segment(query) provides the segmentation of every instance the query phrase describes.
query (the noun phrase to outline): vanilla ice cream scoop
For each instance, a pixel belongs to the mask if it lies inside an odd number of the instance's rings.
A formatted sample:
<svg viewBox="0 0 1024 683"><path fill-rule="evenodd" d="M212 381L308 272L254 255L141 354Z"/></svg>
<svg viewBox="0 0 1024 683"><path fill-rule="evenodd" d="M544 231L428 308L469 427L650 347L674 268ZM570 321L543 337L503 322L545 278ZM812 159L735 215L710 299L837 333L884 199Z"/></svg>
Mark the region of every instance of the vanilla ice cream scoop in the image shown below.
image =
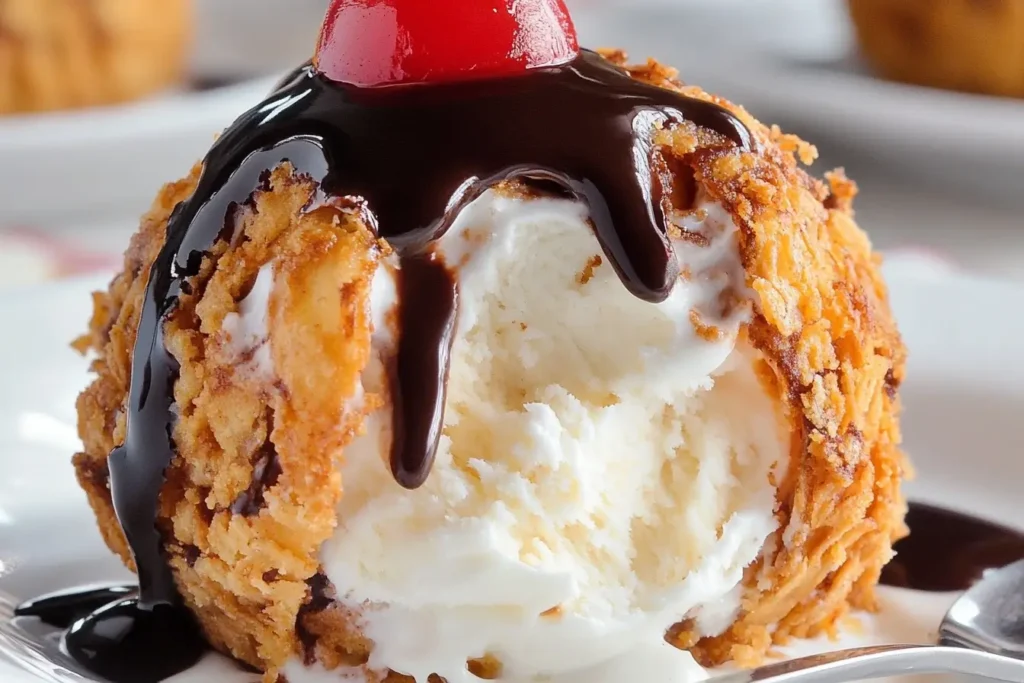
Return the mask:
<svg viewBox="0 0 1024 683"><path fill-rule="evenodd" d="M604 258L584 205L565 199L523 198L490 191L466 207L439 244L439 254L456 274L458 304L440 443L433 469L420 489L400 488L386 466L394 435L391 406L384 404L369 416L365 432L345 451L337 528L320 552L324 572L374 647L367 668L402 672L423 683L434 673L451 683L476 681L466 662L492 658L508 680L583 680L616 682L610 662L644 673L645 681L673 681L696 666L689 654L663 643L667 630L687 617L696 618L704 635L718 635L733 622L740 608L740 583L776 525L774 480L787 467L787 425L755 373L755 352L739 337L752 309L739 256L737 228L722 207L704 198L675 219L688 237L673 244L685 272L662 304L645 303L628 292ZM373 357L357 395L389 396L387 377L402 330L394 329L399 269L386 258L378 262L366 319L374 325ZM264 284L272 264L262 269L255 288L224 327L245 330L266 320L270 291Z"/></svg>
<svg viewBox="0 0 1024 683"><path fill-rule="evenodd" d="M473 681L465 662L490 656L501 663L504 678L527 681L538 675L576 674L623 657L649 680L668 681L690 656L680 651L662 663L647 656L673 624L701 612L722 631L737 615L742 575L776 525L770 469L786 463L785 425L761 387L737 337L749 306L720 310L723 295L745 291L734 228L717 207L700 205L699 227L711 236L707 246L680 244L677 253L697 265L662 304L645 303L629 293L603 259L584 207L567 200L503 198L490 193L469 207L441 245L446 257L458 263L460 312L453 346L442 439L434 469L421 490L398 489L380 461L390 438L386 410L349 450L342 472L347 491L338 508L339 527L321 552L324 570L335 585L350 588L341 600L363 608L359 623L375 645L369 667L400 671L424 682L435 672L451 683Z"/></svg>

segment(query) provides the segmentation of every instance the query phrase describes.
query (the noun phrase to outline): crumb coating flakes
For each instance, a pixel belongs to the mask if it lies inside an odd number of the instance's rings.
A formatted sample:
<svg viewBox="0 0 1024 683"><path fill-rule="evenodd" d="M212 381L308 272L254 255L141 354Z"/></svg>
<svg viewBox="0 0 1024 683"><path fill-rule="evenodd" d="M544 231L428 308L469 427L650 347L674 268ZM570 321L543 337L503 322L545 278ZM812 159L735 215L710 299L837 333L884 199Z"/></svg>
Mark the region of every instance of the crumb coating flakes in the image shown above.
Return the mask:
<svg viewBox="0 0 1024 683"><path fill-rule="evenodd" d="M308 204L317 187L286 165L277 169L236 216L236 232L217 244L165 329L169 350L183 366L174 397L180 416L173 429L178 451L162 493L160 522L178 584L214 646L268 672L267 683L277 682L277 669L294 656L333 668L365 663L370 646L354 625L354 616L330 601L317 561L318 549L336 527L335 507L343 491L336 457L359 430L366 414L380 405L380 396L353 401L370 346L367 307L371 274L387 248L343 202ZM905 503L899 490L907 465L899 448L898 388L904 377L905 352L892 317L877 257L852 215L856 186L839 171L827 175L828 184L810 177L797 163L814 160L814 147L759 123L741 108L677 81L676 72L653 62L629 69L635 78L727 106L755 133L757 150L737 151L712 133L684 124L655 136L673 181L696 182L734 215L756 315L744 332L761 354L758 370L764 384L785 404L792 435L790 467L778 485L777 515L780 527L745 578L741 614L723 635L702 639L685 620L668 637L707 665L733 660L744 666L758 664L774 643L831 632L850 608L875 609L875 588L894 541L904 535ZM195 189L199 166L188 178L164 187L125 253L124 269L105 292L96 294L90 330L76 345L96 353L94 382L79 398L79 428L86 447L73 461L108 545L131 566L130 554L111 507L106 457L123 440L132 348L149 270L162 245L169 213ZM274 381L241 370L221 324L253 286L259 267L274 262L275 288L270 303ZM494 676L501 665L486 660L469 664L482 675ZM624 65L623 53L607 52L605 57ZM409 680L391 673L388 681Z"/></svg>

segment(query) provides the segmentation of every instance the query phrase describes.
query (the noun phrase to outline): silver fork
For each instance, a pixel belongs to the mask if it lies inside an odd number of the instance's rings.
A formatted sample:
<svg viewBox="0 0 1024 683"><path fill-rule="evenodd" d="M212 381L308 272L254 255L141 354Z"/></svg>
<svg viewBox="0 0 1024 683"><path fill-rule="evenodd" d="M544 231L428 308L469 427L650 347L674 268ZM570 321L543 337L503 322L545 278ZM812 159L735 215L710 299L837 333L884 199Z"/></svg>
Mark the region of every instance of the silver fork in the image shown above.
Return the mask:
<svg viewBox="0 0 1024 683"><path fill-rule="evenodd" d="M942 620L939 630L940 645L891 645L840 651L775 663L756 669L712 679L712 683L836 683L912 673L948 673L967 674L1014 683L1024 683L1024 560L1003 569L992 571L957 600Z"/></svg>

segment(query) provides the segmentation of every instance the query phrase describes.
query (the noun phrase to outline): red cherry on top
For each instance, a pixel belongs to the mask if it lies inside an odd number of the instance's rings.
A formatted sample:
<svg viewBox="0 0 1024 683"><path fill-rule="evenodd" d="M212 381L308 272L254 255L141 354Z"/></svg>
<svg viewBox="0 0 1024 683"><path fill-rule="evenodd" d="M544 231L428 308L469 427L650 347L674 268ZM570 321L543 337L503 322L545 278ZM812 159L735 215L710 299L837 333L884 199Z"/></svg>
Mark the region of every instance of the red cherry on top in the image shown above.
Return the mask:
<svg viewBox="0 0 1024 683"><path fill-rule="evenodd" d="M364 87L463 80L516 75L532 68L560 65L573 60L579 53L577 36L569 13L562 0L332 0L324 22L314 63L319 71L333 81Z"/></svg>

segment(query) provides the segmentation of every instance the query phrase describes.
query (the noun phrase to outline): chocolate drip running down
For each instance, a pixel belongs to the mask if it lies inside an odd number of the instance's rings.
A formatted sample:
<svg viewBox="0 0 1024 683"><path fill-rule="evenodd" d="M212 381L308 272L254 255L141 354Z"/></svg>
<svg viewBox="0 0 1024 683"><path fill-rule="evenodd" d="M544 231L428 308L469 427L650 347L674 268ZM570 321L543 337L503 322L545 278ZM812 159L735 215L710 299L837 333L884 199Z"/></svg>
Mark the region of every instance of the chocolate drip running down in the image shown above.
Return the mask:
<svg viewBox="0 0 1024 683"><path fill-rule="evenodd" d="M158 504L165 473L174 456L172 391L178 368L164 344L163 326L223 231L226 216L251 196L266 172L286 161L319 183L324 195L364 199L372 225L395 249L401 261L399 288L401 332L393 375L394 439L391 465L398 483L411 489L420 486L428 476L441 433L449 357L457 315L457 283L433 247L467 204L501 181L520 180L586 203L602 249L630 293L651 303L665 300L680 274L668 235L660 186L653 171L653 134L659 127L688 121L721 134L724 146L752 147L751 134L735 116L717 105L637 81L595 53L585 51L571 65L535 70L519 77L462 83L360 90L328 81L307 65L292 75L263 103L240 118L212 148L193 197L176 209L168 224L167 241L152 268L134 350L126 443L109 455L110 483L114 506L138 567L140 595L98 611L67 634L70 651L81 652L76 640L97 648L96 634L112 630L134 645L160 640L160 647L145 647L149 661L161 659L160 671L188 668L202 653L201 639L181 603L157 528ZM154 669L128 657L116 675L104 674L117 683L151 683ZM110 641L104 656L111 662L122 641Z"/></svg>

